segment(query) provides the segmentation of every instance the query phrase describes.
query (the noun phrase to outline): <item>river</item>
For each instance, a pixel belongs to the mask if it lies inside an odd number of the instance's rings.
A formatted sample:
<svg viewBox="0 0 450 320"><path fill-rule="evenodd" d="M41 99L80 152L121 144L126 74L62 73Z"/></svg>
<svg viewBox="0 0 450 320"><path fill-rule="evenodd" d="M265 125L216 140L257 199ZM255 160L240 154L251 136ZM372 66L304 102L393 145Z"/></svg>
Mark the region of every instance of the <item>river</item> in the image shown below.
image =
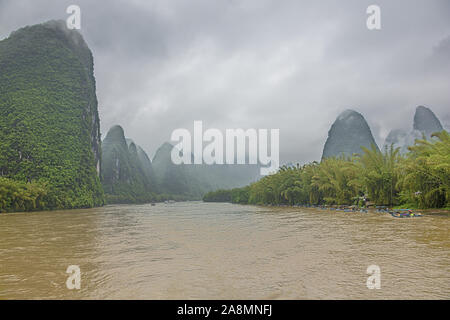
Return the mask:
<svg viewBox="0 0 450 320"><path fill-rule="evenodd" d="M114 205L91 209L26 213L0 214L0 299L433 299L450 299L450 216L429 215L419 218L398 219L382 213L350 213L298 208L273 208L216 203L181 202L172 204L142 205ZM68 265L78 265L81 272L81 289L69 290L66 286ZM368 289L365 282L369 276L366 272L369 265L377 265L380 269L381 289Z"/></svg>

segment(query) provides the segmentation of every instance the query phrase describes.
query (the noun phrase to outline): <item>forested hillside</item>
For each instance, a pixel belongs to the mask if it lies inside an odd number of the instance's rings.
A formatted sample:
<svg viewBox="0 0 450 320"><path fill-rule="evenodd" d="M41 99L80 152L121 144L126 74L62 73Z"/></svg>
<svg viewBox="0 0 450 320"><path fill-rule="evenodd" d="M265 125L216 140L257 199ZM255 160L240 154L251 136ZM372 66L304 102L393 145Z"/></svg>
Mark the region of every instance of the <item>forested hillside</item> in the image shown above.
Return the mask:
<svg viewBox="0 0 450 320"><path fill-rule="evenodd" d="M51 21L43 24L23 28L12 33L10 37L0 42L0 178L0 211L90 207L103 205L104 199L99 177L101 159L99 123L92 54L79 32L67 30L64 21Z"/></svg>

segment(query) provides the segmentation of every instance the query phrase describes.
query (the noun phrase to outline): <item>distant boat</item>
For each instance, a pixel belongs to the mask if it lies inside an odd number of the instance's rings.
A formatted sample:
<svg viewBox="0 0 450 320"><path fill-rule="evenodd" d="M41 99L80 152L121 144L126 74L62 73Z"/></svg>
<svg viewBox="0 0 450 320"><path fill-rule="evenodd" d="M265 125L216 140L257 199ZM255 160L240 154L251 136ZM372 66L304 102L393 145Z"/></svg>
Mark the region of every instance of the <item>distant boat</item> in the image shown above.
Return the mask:
<svg viewBox="0 0 450 320"><path fill-rule="evenodd" d="M409 218L418 217L422 217L422 214L418 213L413 213L412 210L406 209L397 209L399 210L395 210L388 213L392 214L390 215L396 218Z"/></svg>

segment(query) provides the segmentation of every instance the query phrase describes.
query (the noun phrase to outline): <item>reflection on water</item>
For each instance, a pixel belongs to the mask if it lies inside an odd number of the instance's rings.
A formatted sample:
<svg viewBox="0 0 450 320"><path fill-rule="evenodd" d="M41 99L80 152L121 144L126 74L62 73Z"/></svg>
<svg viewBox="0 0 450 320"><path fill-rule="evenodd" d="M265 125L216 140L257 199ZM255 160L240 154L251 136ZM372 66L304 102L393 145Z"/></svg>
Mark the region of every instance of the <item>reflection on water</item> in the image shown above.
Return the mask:
<svg viewBox="0 0 450 320"><path fill-rule="evenodd" d="M342 299L393 299L450 298L450 218L441 216L428 216L412 219L396 219L386 214L333 212L298 208L271 208L194 202L172 204L107 206L93 209L31 213L0 214L0 299L20 298L29 299L117 299ZM82 273L80 290L67 290L65 283L68 276L65 272L69 265L79 265ZM368 290L366 268L373 263L381 267L381 290Z"/></svg>

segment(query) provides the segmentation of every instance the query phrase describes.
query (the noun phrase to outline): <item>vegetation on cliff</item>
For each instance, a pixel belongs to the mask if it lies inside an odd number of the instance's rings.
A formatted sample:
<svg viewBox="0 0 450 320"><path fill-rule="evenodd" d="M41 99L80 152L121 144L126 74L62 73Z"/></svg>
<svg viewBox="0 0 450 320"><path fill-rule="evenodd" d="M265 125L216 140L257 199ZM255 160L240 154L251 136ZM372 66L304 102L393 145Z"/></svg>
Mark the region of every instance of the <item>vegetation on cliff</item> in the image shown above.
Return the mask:
<svg viewBox="0 0 450 320"><path fill-rule="evenodd" d="M446 131L435 133L433 140L418 140L411 146L418 133L429 138L430 133L442 129L440 122L430 109L418 106L414 119L413 133L409 136L401 131L393 132L388 138L389 145L382 153L376 145L369 127L363 116L352 110L347 110L339 115L330 130L324 149L321 163L314 162L298 167L284 166L277 173L245 187L230 189L259 179L258 165L237 166L231 165L174 165L170 156L173 146L166 142L158 149L152 161L143 149L125 136L121 126L112 127L101 146L92 53L78 32L66 28L64 21L51 21L43 24L22 28L0 43L0 212L93 207L107 203L141 203L154 201L199 199L210 190L220 189L204 196L204 201L228 201L236 203L269 204L361 204L367 199L378 205L392 205L405 204L422 208L449 206L449 137ZM394 147L401 143L410 150L406 155Z"/></svg>
<svg viewBox="0 0 450 320"><path fill-rule="evenodd" d="M361 153L361 147L370 148L372 144L377 147L370 128L362 114L350 109L349 109L342 112L336 119L332 125L328 133L328 137L324 146L322 155L322 159L332 157L351 156L356 153Z"/></svg>
<svg viewBox="0 0 450 320"><path fill-rule="evenodd" d="M228 165L208 165L204 164L190 165L181 164L177 165L172 162L171 155L174 146L166 142L159 147L151 161L146 152L131 140L126 138L121 126L112 126L102 144L102 181L107 203L141 203L168 200L200 200L206 192L217 189L244 185L256 180L259 168L255 165L236 166Z"/></svg>
<svg viewBox="0 0 450 320"><path fill-rule="evenodd" d="M68 31L63 21L52 21L47 23L23 28L12 33L10 37L0 42L0 169L1 211L90 207L101 205L105 202L98 174L100 163L100 142L99 123L92 54L78 31ZM45 196L45 201L40 201Z"/></svg>
<svg viewBox="0 0 450 320"><path fill-rule="evenodd" d="M121 126L113 126L108 132L102 144L102 183L108 203L141 203L153 201L154 198L155 184L151 177L151 163L145 163L141 161L148 157L145 153L140 155L137 151L144 152L130 140L128 144Z"/></svg>

